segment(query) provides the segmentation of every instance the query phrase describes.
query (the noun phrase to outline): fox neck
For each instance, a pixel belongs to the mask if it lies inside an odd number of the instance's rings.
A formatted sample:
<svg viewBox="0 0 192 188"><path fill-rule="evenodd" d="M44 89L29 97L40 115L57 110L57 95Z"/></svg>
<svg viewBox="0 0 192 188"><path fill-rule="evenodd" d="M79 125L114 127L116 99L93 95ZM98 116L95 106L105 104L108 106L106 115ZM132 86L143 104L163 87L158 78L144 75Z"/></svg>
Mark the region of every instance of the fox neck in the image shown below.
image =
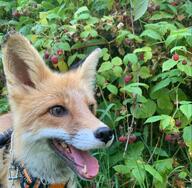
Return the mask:
<svg viewBox="0 0 192 188"><path fill-rule="evenodd" d="M17 151L15 151L16 155L17 153L16 160L23 162L30 175L33 177L39 178L42 181L44 181L50 184L59 183L65 183L69 181L73 181L74 177L75 178L74 174L70 168L65 165L64 161L57 156L54 151L52 151L48 144L46 140L42 140L32 144L23 144L22 146L22 150L20 150L20 154L19 155Z"/></svg>

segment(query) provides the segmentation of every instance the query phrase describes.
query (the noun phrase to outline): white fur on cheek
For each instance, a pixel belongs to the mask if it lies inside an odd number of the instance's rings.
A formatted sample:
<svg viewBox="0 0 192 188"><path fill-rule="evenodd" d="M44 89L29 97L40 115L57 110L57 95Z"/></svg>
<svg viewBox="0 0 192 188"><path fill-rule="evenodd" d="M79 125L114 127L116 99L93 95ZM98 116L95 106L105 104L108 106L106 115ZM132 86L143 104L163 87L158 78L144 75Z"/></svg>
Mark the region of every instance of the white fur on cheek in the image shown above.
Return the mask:
<svg viewBox="0 0 192 188"><path fill-rule="evenodd" d="M83 129L79 131L78 131L76 135L69 141L71 142L67 142L67 143L72 145L81 150L87 150L101 148L111 145L111 144L113 140L112 138L107 144L106 144L98 139L94 136L94 132L92 130L88 129Z"/></svg>
<svg viewBox="0 0 192 188"><path fill-rule="evenodd" d="M23 140L30 142L34 142L40 140L50 138L54 138L61 139L66 141L70 140L70 135L62 129L52 128L45 128L38 130L35 134L32 132L28 132L23 134L22 136Z"/></svg>

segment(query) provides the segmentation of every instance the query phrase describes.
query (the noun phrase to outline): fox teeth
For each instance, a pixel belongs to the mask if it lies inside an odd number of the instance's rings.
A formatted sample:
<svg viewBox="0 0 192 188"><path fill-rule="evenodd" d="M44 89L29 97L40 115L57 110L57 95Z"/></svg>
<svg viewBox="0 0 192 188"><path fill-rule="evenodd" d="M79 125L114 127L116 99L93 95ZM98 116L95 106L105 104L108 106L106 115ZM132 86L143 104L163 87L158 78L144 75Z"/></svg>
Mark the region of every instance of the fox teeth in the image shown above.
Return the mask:
<svg viewBox="0 0 192 188"><path fill-rule="evenodd" d="M71 151L69 147L67 145L66 150L68 153L71 153Z"/></svg>
<svg viewBox="0 0 192 188"><path fill-rule="evenodd" d="M87 174L87 166L85 164L82 170L82 173Z"/></svg>
<svg viewBox="0 0 192 188"><path fill-rule="evenodd" d="M67 145L63 143L61 143L61 145L63 148L67 148Z"/></svg>

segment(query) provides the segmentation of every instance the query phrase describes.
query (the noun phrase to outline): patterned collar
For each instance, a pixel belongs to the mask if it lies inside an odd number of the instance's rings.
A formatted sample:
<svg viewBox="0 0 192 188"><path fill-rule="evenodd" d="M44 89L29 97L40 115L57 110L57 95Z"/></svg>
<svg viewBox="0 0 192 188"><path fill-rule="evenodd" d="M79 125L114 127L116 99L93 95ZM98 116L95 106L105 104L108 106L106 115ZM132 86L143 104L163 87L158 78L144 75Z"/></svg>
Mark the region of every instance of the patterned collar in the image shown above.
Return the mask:
<svg viewBox="0 0 192 188"><path fill-rule="evenodd" d="M42 181L38 178L35 178L33 177L28 173L26 168L21 163L14 160L13 160L10 166L9 171L9 180L13 182L13 185L15 180L20 180L20 184L21 188L67 188L68 181L66 184L49 184L44 181ZM9 129L2 133L0 133L0 149L4 147L8 149L10 145L11 140L11 136L13 132L13 129Z"/></svg>
<svg viewBox="0 0 192 188"><path fill-rule="evenodd" d="M18 179L20 180L20 184L21 188L67 188L68 181L66 184L50 184L45 181L38 179L40 178L35 178L30 175L25 167L21 163L14 161L13 161L10 168L9 169L9 180L15 181L14 180ZM14 174L10 171L12 170L16 171L16 175L15 172L13 177L12 174Z"/></svg>

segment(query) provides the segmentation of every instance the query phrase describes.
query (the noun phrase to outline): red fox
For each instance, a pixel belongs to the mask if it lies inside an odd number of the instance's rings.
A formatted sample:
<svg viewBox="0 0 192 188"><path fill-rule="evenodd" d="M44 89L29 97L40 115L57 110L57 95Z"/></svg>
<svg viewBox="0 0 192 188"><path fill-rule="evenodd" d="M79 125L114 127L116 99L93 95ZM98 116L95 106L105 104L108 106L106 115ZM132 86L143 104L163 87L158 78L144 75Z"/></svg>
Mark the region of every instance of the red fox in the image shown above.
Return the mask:
<svg viewBox="0 0 192 188"><path fill-rule="evenodd" d="M96 67L101 53L101 49L96 49L88 56L80 67L62 74L51 71L45 64L39 54L25 37L17 33L9 33L2 48L3 54L3 61L4 71L6 76L10 107L12 113L1 117L0 122L0 131L12 125L13 130L10 146L0 148L0 183L3 188L18 187L40 187L44 185L48 187L64 187L72 188L76 187L76 175L85 180L91 180L98 174L99 166L97 159L90 155L88 151L93 149L111 146L114 136L112 130L97 118L95 117L96 101L94 97L94 86L96 71Z"/></svg>

